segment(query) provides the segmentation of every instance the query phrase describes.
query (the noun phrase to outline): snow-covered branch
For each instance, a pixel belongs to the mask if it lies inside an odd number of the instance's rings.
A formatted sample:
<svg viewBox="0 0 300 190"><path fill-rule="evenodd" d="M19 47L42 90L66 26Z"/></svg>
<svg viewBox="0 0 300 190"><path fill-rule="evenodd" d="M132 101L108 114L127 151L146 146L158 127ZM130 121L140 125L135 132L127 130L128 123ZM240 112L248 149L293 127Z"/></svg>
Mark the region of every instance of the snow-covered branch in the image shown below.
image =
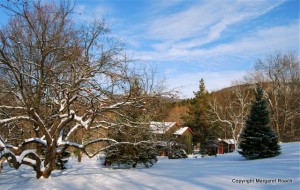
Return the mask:
<svg viewBox="0 0 300 190"><path fill-rule="evenodd" d="M36 109L31 108L30 111L31 114L34 118L39 127L39 131L40 129L43 133L43 135L45 135L46 140L50 142L52 142L53 139L52 139L51 135L47 129L47 128L43 120L35 110Z"/></svg>
<svg viewBox="0 0 300 190"><path fill-rule="evenodd" d="M128 101L121 101L123 102L119 102L108 106L102 107L100 109L101 112L108 111L106 110L111 110L118 109L123 106L128 105L134 104L134 102Z"/></svg>
<svg viewBox="0 0 300 190"><path fill-rule="evenodd" d="M61 100L60 105L59 112L63 112L65 109L69 107L69 105L71 105L78 97L77 96L73 96L70 100L66 100L66 99Z"/></svg>
<svg viewBox="0 0 300 190"><path fill-rule="evenodd" d="M90 158L96 155L97 153L90 155L86 149L87 147L99 142L106 142L110 144L112 144L119 143L115 140L110 138L99 138L85 143L83 144L81 144L69 141L63 141L58 144L58 146L63 147L63 149L65 149L70 146L80 150L86 154ZM100 149L98 152L99 153Z"/></svg>
<svg viewBox="0 0 300 190"><path fill-rule="evenodd" d="M15 117L11 117L6 119L0 119L0 124L11 123L9 122L19 121L23 120L32 122L36 123L36 121L31 118L27 116L13 116Z"/></svg>
<svg viewBox="0 0 300 190"><path fill-rule="evenodd" d="M83 126L82 125L77 123L75 126L73 126L66 136L65 139L68 140L69 140L70 136L79 128Z"/></svg>
<svg viewBox="0 0 300 190"><path fill-rule="evenodd" d="M0 105L0 109L8 109L15 110L13 109L18 110L26 110L26 108L25 107L15 106L10 106Z"/></svg>
<svg viewBox="0 0 300 190"><path fill-rule="evenodd" d="M39 144L45 147L46 147L47 144L45 140L41 138L38 138L34 137L36 138L25 139L23 143L20 145L18 146L20 147L24 145L32 143Z"/></svg>
<svg viewBox="0 0 300 190"><path fill-rule="evenodd" d="M92 144L99 142L103 142L114 143L119 143L115 140L110 138L100 138L93 140L85 143L83 146L84 148Z"/></svg>

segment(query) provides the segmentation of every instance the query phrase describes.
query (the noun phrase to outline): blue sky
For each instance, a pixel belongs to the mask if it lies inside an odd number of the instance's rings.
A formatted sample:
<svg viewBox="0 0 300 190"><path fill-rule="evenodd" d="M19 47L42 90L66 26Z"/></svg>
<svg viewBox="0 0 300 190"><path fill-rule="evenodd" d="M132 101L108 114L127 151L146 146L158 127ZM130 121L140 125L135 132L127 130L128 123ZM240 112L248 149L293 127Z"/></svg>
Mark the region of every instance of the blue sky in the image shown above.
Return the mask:
<svg viewBox="0 0 300 190"><path fill-rule="evenodd" d="M176 88L182 92L181 97L185 98L193 96L193 91L198 91L199 79L204 78L208 90L215 90L230 86L233 80L241 79L252 67L256 60L276 51L294 51L299 55L299 0L242 0L238 1L232 0L77 0L75 12L79 14L75 18L83 22L102 18L106 19L112 31L112 35L125 42L128 53L143 64L154 66L161 76L166 77L169 88Z"/></svg>

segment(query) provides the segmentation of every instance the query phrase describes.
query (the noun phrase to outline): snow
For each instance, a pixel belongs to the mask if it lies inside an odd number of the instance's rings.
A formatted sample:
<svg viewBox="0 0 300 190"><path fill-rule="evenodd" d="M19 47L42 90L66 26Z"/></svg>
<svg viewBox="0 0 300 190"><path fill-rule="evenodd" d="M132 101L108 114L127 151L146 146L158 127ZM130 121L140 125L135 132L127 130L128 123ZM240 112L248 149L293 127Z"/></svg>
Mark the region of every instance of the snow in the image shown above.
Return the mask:
<svg viewBox="0 0 300 190"><path fill-rule="evenodd" d="M24 151L19 155L21 156L16 156L17 162L22 163L22 161L25 157L26 156L31 153L34 153L35 155L36 151L35 149L29 149ZM26 161L31 162L33 164L35 164L35 161L31 159L27 159Z"/></svg>
<svg viewBox="0 0 300 190"><path fill-rule="evenodd" d="M73 127L72 128L67 135L65 139L68 140L70 136L73 132L77 130L77 128L81 126L80 124L77 124ZM62 142L58 142L59 144Z"/></svg>
<svg viewBox="0 0 300 190"><path fill-rule="evenodd" d="M23 158L24 161L29 162L33 165L37 164L36 163L36 161L32 159L28 158Z"/></svg>
<svg viewBox="0 0 300 190"><path fill-rule="evenodd" d="M189 129L188 127L183 127L181 128L174 133L174 135L182 135L185 131Z"/></svg>
<svg viewBox="0 0 300 190"><path fill-rule="evenodd" d="M68 141L64 141L59 144L60 145L68 145L80 148L83 148L83 145L73 142Z"/></svg>
<svg viewBox="0 0 300 190"><path fill-rule="evenodd" d="M152 168L146 169L141 168L135 169L114 169L102 167L100 161L96 159L89 159L84 157L82 163L77 163L75 158L69 158L68 170L58 171L54 171L49 179L36 179L31 167L21 166L19 170L15 170L5 165L0 176L0 189L5 190L12 189L16 190L21 189L60 189L113 190L123 189L138 190L148 189L149 190L159 190L172 189L181 190L188 189L192 190L219 189L241 190L246 189L265 189L280 190L285 189L294 190L299 189L300 183L299 169L300 142L294 143L282 143L282 154L276 157L256 160L246 160L236 152L212 157L196 158L191 156L187 159L179 159L169 160L164 157L160 157L158 162Z"/></svg>
<svg viewBox="0 0 300 190"><path fill-rule="evenodd" d="M228 144L235 144L235 140L233 139L223 139L222 141L226 142Z"/></svg>
<svg viewBox="0 0 300 190"><path fill-rule="evenodd" d="M1 147L4 148L5 146L4 141L2 139L0 135L0 149Z"/></svg>
<svg viewBox="0 0 300 190"><path fill-rule="evenodd" d="M43 145L46 145L46 141L40 138L31 138L29 139L25 139L25 143L32 142L37 142Z"/></svg>
<svg viewBox="0 0 300 190"><path fill-rule="evenodd" d="M175 122L150 122L150 127L153 132L153 133L158 134L163 134L167 131L173 126L177 123Z"/></svg>
<svg viewBox="0 0 300 190"><path fill-rule="evenodd" d="M9 118L5 119L1 119L0 122L0 124L8 123L13 121L20 120L31 120L31 118L27 116L17 116Z"/></svg>
<svg viewBox="0 0 300 190"><path fill-rule="evenodd" d="M61 131L59 133L59 137L57 141L57 144L60 145L62 143L63 135L64 130L62 128Z"/></svg>

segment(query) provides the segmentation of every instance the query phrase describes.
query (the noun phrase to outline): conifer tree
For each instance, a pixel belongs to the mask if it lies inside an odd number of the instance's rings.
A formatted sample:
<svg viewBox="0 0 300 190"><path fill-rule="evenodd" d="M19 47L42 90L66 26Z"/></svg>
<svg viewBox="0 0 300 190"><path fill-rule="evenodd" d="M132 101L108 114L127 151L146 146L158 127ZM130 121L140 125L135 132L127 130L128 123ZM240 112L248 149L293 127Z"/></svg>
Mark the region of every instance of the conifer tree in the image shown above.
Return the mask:
<svg viewBox="0 0 300 190"><path fill-rule="evenodd" d="M208 154L215 154L216 135L217 132L216 127L209 124L207 116L208 102L209 93L207 92L203 78L200 80L199 87L199 91L195 92L194 93L195 97L192 99L190 104L189 109L188 115L183 118L186 126L191 128L194 134L193 139L193 143L195 144L200 143L202 151L203 151Z"/></svg>
<svg viewBox="0 0 300 190"><path fill-rule="evenodd" d="M254 159L272 157L276 156L280 154L280 147L278 143L278 137L269 125L270 118L269 117L269 111L267 107L267 102L264 98L264 92L261 86L257 84L256 93L256 99L252 104L250 113L246 122L245 128L241 135L241 140L240 145L241 151L238 152L243 156L248 159Z"/></svg>

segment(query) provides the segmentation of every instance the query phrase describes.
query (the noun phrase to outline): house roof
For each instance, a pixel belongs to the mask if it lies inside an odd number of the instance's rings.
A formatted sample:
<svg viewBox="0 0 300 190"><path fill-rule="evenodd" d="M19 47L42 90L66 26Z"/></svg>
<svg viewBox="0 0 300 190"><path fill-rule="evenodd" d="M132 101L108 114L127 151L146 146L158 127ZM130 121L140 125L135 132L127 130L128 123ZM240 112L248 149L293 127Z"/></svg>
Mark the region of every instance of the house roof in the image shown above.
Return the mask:
<svg viewBox="0 0 300 190"><path fill-rule="evenodd" d="M219 140L222 141L228 144L235 144L235 140L233 139L223 139Z"/></svg>
<svg viewBox="0 0 300 190"><path fill-rule="evenodd" d="M174 133L174 135L181 135L187 130L188 130L192 133L191 129L188 127L183 127L181 128Z"/></svg>
<svg viewBox="0 0 300 190"><path fill-rule="evenodd" d="M177 123L175 122L150 122L150 127L153 132L154 133L159 134L163 134L167 131L173 126Z"/></svg>

